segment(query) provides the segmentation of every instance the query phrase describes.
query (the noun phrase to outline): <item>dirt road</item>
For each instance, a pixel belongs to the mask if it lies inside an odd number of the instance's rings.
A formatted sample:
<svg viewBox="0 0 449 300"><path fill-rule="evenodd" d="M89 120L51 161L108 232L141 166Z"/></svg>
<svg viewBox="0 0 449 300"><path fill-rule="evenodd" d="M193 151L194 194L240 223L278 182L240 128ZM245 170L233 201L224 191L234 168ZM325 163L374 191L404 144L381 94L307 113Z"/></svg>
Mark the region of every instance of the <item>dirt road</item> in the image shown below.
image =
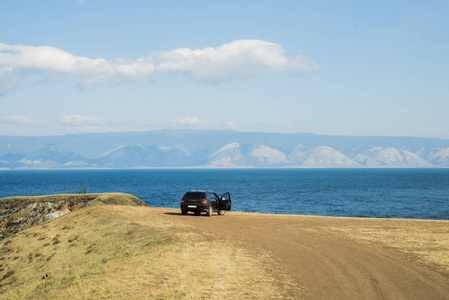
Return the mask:
<svg viewBox="0 0 449 300"><path fill-rule="evenodd" d="M437 265L417 263L417 257L380 243L371 242L355 238L335 229L348 228L356 228L360 225L376 226L382 230L382 226L392 226L387 221L378 219L367 221L363 219L251 214L232 212L220 217L215 214L211 217L189 215L183 216L176 210L153 208L153 212L162 218L195 227L200 231L212 233L217 237L241 244L251 250L253 254L264 253L271 255L274 265L266 268L272 268L272 276L278 276L285 274L300 289L300 293L290 291L290 297L308 299L449 299L449 274ZM404 224L413 230L413 223ZM439 223L440 226L449 226L449 223Z"/></svg>

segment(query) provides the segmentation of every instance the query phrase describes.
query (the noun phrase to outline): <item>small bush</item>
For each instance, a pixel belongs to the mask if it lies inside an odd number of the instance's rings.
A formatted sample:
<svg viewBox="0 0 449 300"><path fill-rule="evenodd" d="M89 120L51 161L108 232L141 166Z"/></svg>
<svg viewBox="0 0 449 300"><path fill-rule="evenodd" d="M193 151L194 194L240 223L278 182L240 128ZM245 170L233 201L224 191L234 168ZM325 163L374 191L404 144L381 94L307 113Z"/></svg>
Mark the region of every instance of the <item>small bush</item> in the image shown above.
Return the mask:
<svg viewBox="0 0 449 300"><path fill-rule="evenodd" d="M83 188L77 188L77 190L76 194L86 194L87 192L87 191L86 187L81 187Z"/></svg>
<svg viewBox="0 0 449 300"><path fill-rule="evenodd" d="M79 237L78 235L74 236L73 236L68 239L68 242L71 243L77 240Z"/></svg>

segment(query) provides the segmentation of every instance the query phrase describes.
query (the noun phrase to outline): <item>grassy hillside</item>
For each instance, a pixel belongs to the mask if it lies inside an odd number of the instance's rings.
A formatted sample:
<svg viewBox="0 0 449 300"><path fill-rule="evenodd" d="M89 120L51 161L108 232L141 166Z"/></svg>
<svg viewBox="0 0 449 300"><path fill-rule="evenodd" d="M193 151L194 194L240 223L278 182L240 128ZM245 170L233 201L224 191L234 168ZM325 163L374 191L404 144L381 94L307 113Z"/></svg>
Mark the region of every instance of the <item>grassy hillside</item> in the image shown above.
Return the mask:
<svg viewBox="0 0 449 300"><path fill-rule="evenodd" d="M62 216L18 232L0 241L0 299L92 299L96 298L131 299L263 299L295 298L326 299L322 295L336 295L340 299L356 299L373 298L371 292L375 292L389 299L414 299L418 289L423 295L435 291L433 299L443 299L449 289L446 279L449 273L449 229L447 221L346 218L245 213L232 212L223 217L215 215L211 218L205 216L181 215L179 209L151 208L132 195L116 194L92 195L55 195L46 197L20 198L0 199L0 211L5 212L3 204L9 204L9 211L14 209L14 202L31 216L48 213L52 203L67 203L72 209ZM346 287L361 297L347 297L347 290L342 288L341 282L347 282ZM10 219L13 224L22 218L16 213Z"/></svg>
<svg viewBox="0 0 449 300"><path fill-rule="evenodd" d="M113 205L97 205L78 210L40 225L32 227L0 242L0 299L21 299L31 297L41 299L95 298L102 297L141 299L146 298L156 299L227 298L275 298L283 295L282 284L267 275L264 265L270 258L264 255L253 256L244 249L210 235L197 233L191 228L181 224L151 217L150 207L144 207Z"/></svg>
<svg viewBox="0 0 449 300"><path fill-rule="evenodd" d="M12 197L0 199L0 240L1 240L21 231L31 227L61 216L73 211L93 205L104 204L114 204L136 206L149 206L134 195L119 193L104 193L102 194L65 194L42 196L28 196Z"/></svg>
<svg viewBox="0 0 449 300"><path fill-rule="evenodd" d="M22 196L2 198L0 200L0 207L2 210L9 209L20 209L30 204L39 202L46 203L44 202L56 203L63 201L67 201L69 206L78 206L84 204L90 205L101 204L118 204L123 205L146 206L148 205L134 195L121 193L102 193L98 194L63 194L39 196Z"/></svg>

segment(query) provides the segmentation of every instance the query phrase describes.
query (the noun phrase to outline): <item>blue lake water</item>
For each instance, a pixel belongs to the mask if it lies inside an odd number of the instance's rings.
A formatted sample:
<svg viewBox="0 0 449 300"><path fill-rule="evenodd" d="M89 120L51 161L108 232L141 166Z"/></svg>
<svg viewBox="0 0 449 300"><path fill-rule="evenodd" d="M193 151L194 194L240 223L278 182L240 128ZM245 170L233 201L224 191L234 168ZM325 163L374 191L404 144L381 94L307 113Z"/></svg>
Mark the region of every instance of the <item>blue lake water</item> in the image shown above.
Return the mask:
<svg viewBox="0 0 449 300"><path fill-rule="evenodd" d="M75 193L78 188L86 187L88 193L113 192L121 192L134 194L151 206L178 208L181 198L186 191L192 189L206 189L215 191L219 196L225 192L231 192L233 209L237 211L285 214L300 214L334 216L387 218L436 219L449 220L449 169L230 169L220 170L194 169L192 170L11 170L0 170L0 198L21 195L40 195L64 193Z"/></svg>

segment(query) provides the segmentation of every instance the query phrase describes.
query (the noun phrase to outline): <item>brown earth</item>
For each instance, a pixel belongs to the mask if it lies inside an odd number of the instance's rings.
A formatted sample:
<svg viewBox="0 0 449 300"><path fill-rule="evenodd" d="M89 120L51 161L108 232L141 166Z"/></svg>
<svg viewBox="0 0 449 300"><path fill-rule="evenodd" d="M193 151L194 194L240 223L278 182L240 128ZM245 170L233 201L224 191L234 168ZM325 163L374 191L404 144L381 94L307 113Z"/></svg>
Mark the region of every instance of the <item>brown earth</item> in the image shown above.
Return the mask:
<svg viewBox="0 0 449 300"><path fill-rule="evenodd" d="M225 216L181 215L180 209L154 208L143 206L105 205L105 203L116 204L116 194L110 194L105 201L72 211L60 217L28 228L0 241L0 299L85 299L104 298L127 299L277 299L282 298L305 299L449 299L449 221L345 218L229 212ZM17 200L26 208L31 204ZM42 204L49 200L42 197Z"/></svg>
<svg viewBox="0 0 449 300"><path fill-rule="evenodd" d="M161 208L151 208L152 214L157 217L191 226L202 232L212 233L218 238L239 244L251 250L256 257L260 253L269 254L274 260L272 266L266 266L273 276L280 278L288 278L296 288L288 290L286 296L307 299L449 299L449 264L447 260L449 253L449 221L439 221L378 219L342 218L303 216L255 214L232 212L222 216L213 215L212 217L188 215L183 217L179 211Z"/></svg>

